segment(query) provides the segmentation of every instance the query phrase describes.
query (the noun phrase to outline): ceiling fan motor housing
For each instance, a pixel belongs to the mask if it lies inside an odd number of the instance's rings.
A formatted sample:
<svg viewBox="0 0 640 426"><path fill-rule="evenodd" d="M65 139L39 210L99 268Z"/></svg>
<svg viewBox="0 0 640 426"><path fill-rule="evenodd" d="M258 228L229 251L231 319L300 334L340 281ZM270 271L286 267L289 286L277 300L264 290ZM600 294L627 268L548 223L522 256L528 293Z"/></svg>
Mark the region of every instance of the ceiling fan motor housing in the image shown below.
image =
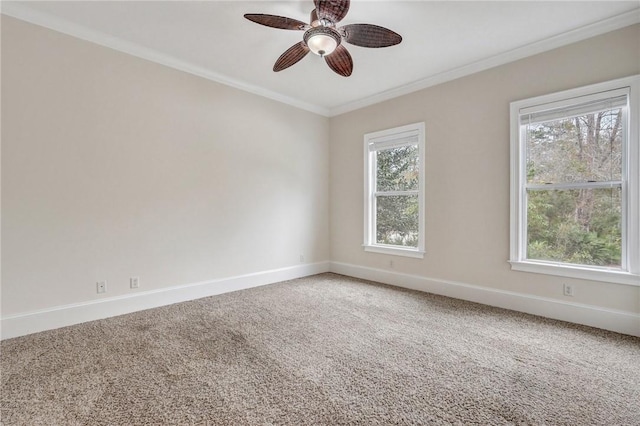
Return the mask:
<svg viewBox="0 0 640 426"><path fill-rule="evenodd" d="M337 30L332 27L324 26L317 26L306 31L303 37L304 42L310 49L314 53L320 56L324 56L333 52L337 46L341 43L341 36Z"/></svg>

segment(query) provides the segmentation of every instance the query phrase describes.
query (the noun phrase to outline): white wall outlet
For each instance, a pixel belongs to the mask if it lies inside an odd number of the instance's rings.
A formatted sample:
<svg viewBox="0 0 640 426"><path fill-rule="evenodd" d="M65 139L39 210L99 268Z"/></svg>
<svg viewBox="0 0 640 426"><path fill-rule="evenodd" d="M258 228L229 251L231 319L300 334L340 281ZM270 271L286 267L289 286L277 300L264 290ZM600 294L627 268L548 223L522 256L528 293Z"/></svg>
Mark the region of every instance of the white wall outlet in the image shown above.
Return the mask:
<svg viewBox="0 0 640 426"><path fill-rule="evenodd" d="M99 294L108 292L107 291L107 281L100 281L96 283L97 293Z"/></svg>
<svg viewBox="0 0 640 426"><path fill-rule="evenodd" d="M394 260L389 260L389 267L393 269L394 267Z"/></svg>
<svg viewBox="0 0 640 426"><path fill-rule="evenodd" d="M574 286L570 284L563 284L563 294L566 296L574 297Z"/></svg>
<svg viewBox="0 0 640 426"><path fill-rule="evenodd" d="M130 280L130 288L133 289L139 288L140 282L140 281L139 277L131 277Z"/></svg>
<svg viewBox="0 0 640 426"><path fill-rule="evenodd" d="M299 257L299 259L300 263L304 263L305 261L304 254L301 253Z"/></svg>

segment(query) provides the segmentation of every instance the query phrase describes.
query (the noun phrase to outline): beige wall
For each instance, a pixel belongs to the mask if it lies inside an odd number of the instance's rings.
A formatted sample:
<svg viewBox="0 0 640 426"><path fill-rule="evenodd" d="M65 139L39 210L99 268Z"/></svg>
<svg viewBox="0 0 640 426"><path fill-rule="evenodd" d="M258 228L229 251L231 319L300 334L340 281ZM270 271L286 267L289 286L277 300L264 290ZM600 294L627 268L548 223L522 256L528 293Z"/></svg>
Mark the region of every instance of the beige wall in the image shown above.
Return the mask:
<svg viewBox="0 0 640 426"><path fill-rule="evenodd" d="M140 276L142 291L298 265L301 252L308 263L329 260L328 230L328 119L2 15L2 316L100 298L94 284L99 280L108 280L108 297L131 293L128 277Z"/></svg>
<svg viewBox="0 0 640 426"><path fill-rule="evenodd" d="M509 256L509 102L521 99L640 73L640 24L443 84L333 118L330 123L331 223L331 255L333 261L374 268L390 269L389 260L394 259L393 271L458 282L640 313L640 288L512 271L507 261ZM363 134L419 121L426 122L426 257L421 260L363 252ZM561 295L563 282L574 283L577 295L569 299Z"/></svg>
<svg viewBox="0 0 640 426"><path fill-rule="evenodd" d="M4 16L2 20L2 316L97 299L95 281L108 280L108 297L129 294L128 277L140 276L143 291L296 265L302 252L307 263L330 260L386 270L392 257L362 251L363 207L363 134L422 120L426 123L426 255L423 260L395 257L393 271L560 299L562 282L573 282L577 290L573 301L632 312L640 312L640 288L509 271L507 260L509 248L509 101L640 73L640 29L638 25L329 119Z"/></svg>

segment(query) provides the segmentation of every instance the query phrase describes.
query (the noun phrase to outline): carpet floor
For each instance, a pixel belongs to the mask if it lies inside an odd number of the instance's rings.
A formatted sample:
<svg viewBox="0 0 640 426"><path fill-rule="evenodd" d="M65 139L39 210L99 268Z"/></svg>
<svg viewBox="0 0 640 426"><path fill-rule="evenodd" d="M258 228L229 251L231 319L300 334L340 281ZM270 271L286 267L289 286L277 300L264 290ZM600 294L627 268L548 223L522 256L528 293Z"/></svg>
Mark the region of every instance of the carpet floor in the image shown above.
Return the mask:
<svg viewBox="0 0 640 426"><path fill-rule="evenodd" d="M423 424L640 425L640 338L633 337L424 293L406 290L332 274L321 275L240 291L2 341L1 346L1 425L266 425Z"/></svg>

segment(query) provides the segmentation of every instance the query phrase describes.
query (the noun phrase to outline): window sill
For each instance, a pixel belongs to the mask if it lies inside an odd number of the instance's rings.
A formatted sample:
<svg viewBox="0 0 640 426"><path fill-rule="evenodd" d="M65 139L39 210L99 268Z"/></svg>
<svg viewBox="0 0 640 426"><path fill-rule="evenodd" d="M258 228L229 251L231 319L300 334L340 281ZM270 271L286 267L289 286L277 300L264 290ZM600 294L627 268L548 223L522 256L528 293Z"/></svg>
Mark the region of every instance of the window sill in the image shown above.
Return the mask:
<svg viewBox="0 0 640 426"><path fill-rule="evenodd" d="M376 245L363 245L364 250L368 252L372 252L391 255L408 257L415 258L424 258L424 251L419 250L415 249L410 249L397 247Z"/></svg>
<svg viewBox="0 0 640 426"><path fill-rule="evenodd" d="M512 270L535 273L588 280L630 285L640 286L640 275L617 270L600 269L558 264L547 263L528 261L509 261L511 265Z"/></svg>

